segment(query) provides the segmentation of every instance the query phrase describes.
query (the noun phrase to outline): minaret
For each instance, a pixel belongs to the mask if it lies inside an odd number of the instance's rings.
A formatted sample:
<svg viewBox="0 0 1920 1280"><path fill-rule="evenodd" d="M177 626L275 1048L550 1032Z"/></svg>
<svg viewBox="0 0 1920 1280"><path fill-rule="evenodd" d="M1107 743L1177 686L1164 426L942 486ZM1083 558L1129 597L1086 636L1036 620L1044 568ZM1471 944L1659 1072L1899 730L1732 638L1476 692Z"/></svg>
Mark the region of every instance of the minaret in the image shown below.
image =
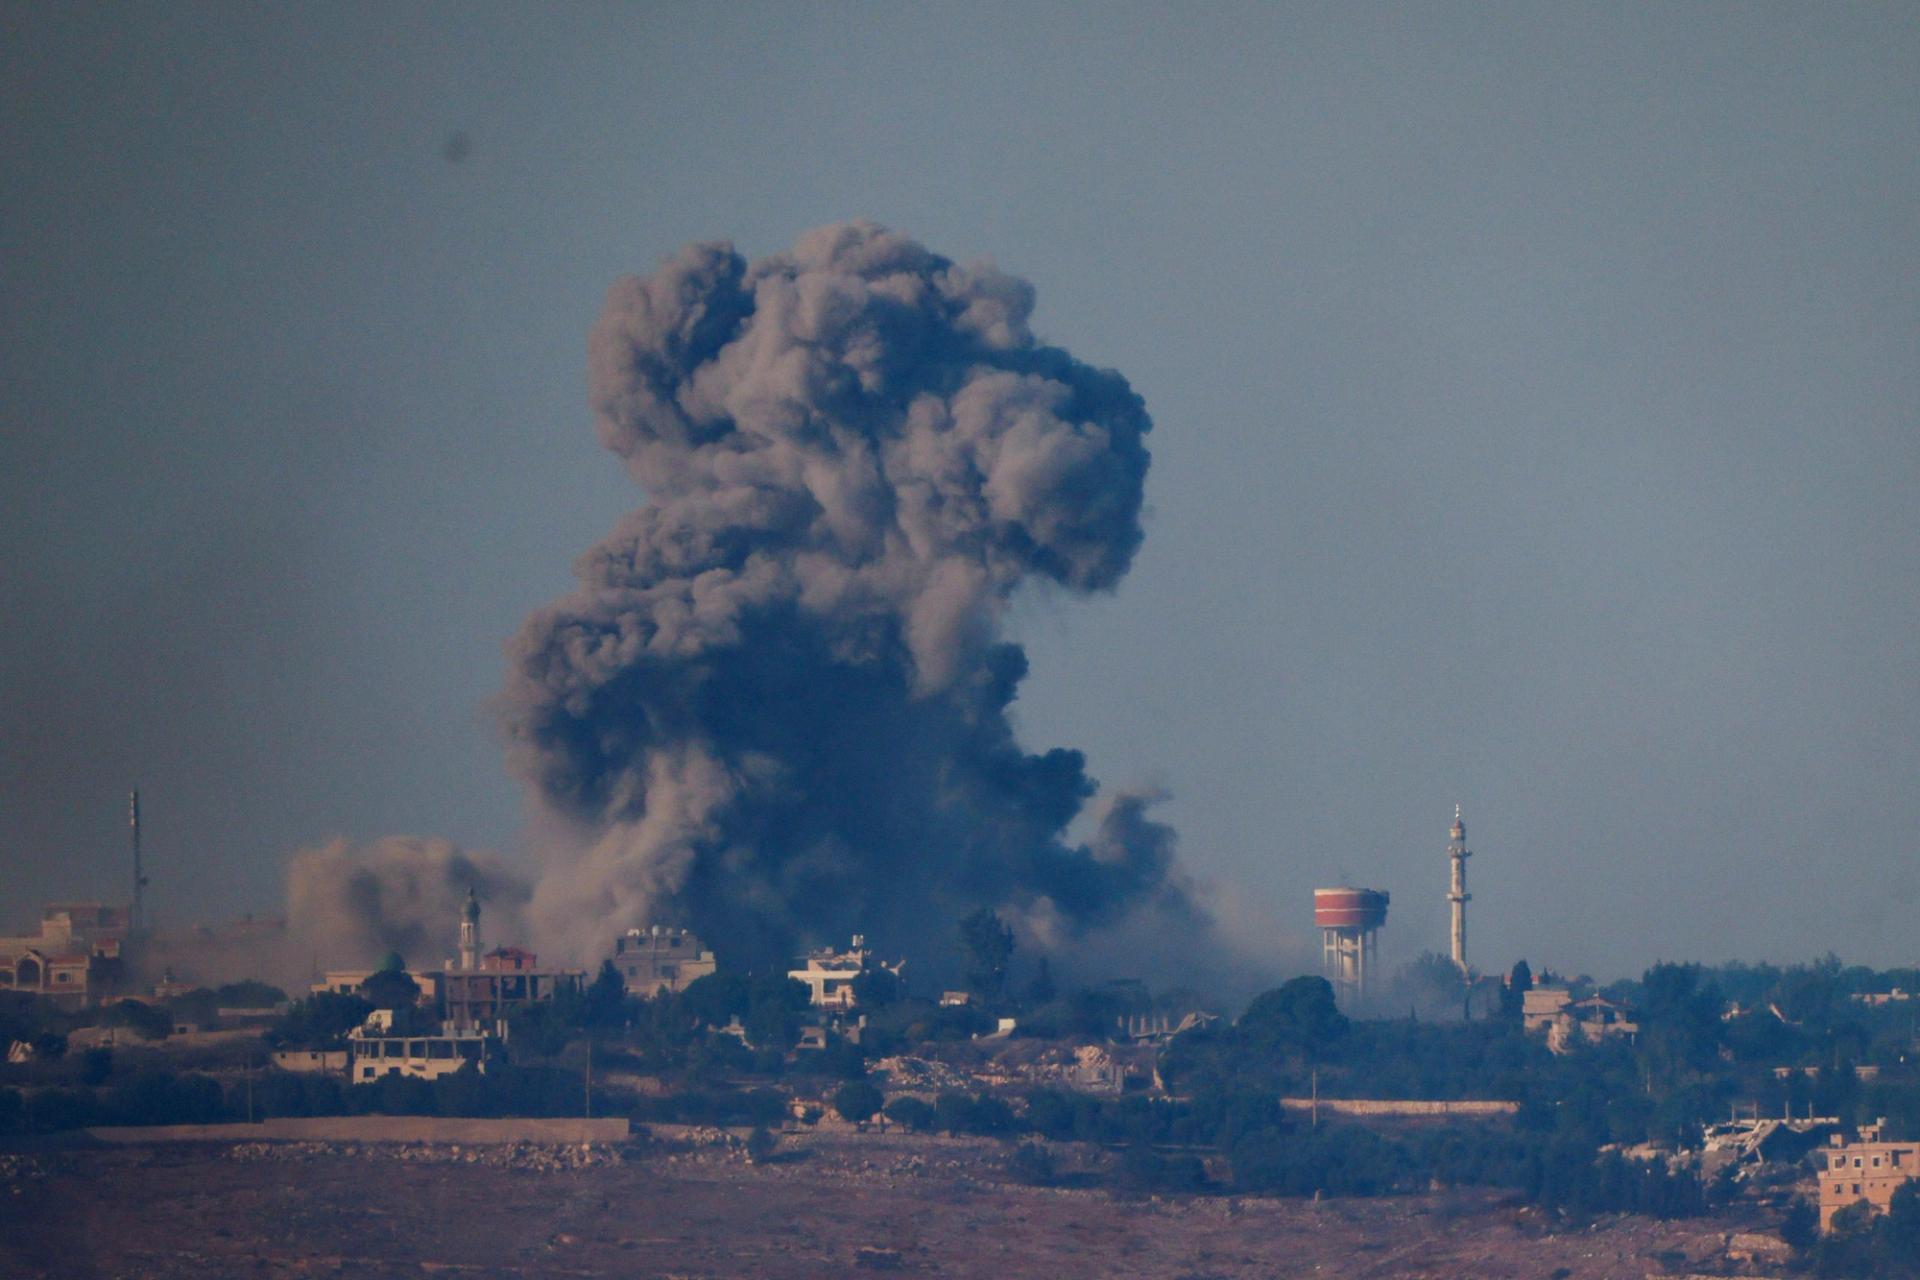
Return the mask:
<svg viewBox="0 0 1920 1280"><path fill-rule="evenodd" d="M1461 815L1460 807L1456 804L1456 815L1450 832L1451 838L1448 849L1451 866L1451 887L1447 898L1451 906L1451 960L1464 977L1468 972L1467 953L1466 905L1471 896L1466 890L1466 859L1471 856L1465 841L1466 830Z"/></svg>
<svg viewBox="0 0 1920 1280"><path fill-rule="evenodd" d="M469 971L477 969L480 946L480 906L474 891L470 885L467 901L462 910L459 937L459 969Z"/></svg>

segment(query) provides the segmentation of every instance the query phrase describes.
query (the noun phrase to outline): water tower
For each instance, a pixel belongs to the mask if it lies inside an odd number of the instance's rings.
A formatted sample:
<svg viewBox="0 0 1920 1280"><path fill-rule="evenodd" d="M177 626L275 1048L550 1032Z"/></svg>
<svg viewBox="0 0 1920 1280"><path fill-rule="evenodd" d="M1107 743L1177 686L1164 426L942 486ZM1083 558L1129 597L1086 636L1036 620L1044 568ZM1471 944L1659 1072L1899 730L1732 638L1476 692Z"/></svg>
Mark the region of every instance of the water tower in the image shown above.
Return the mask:
<svg viewBox="0 0 1920 1280"><path fill-rule="evenodd" d="M1387 892L1363 888L1339 887L1314 890L1315 920L1323 935L1323 974L1333 986L1341 1005L1350 1005L1365 998L1370 991L1373 971L1378 965L1377 932L1385 923L1389 900Z"/></svg>

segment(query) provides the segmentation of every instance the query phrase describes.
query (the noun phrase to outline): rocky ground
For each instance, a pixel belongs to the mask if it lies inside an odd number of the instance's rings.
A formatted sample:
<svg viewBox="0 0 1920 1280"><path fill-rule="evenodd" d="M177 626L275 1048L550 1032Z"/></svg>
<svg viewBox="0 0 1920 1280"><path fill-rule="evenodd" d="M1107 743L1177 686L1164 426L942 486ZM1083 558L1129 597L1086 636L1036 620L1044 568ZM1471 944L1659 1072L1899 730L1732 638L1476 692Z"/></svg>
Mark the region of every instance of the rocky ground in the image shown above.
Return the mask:
<svg viewBox="0 0 1920 1280"><path fill-rule="evenodd" d="M89 1277L471 1276L476 1277L810 1277L869 1271L959 1277L1163 1277L1169 1280L1282 1276L1526 1278L1580 1280L1734 1270L1728 1243L1751 1222L1666 1223L1616 1217L1579 1230L1554 1229L1533 1212L1478 1193L1320 1203L1221 1197L1127 1200L1098 1189L1018 1187L1003 1177L1007 1149L991 1142L900 1135L814 1134L785 1138L771 1161L750 1164L737 1137L717 1130L677 1130L623 1148L445 1147L307 1143L163 1146L0 1153L0 1276L79 1280Z"/></svg>

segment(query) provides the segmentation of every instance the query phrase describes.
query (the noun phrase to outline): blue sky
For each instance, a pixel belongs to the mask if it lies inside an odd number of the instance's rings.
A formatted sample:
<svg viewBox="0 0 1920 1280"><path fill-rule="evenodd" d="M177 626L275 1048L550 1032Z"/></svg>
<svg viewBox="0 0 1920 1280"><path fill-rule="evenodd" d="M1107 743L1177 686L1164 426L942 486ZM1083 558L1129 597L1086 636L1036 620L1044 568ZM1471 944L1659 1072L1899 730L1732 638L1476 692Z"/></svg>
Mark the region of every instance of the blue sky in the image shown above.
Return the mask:
<svg viewBox="0 0 1920 1280"><path fill-rule="evenodd" d="M1904 6L968 6L6 6L0 13L0 550L0 904L22 917L43 897L112 894L123 880L124 788L140 780L162 919L209 919L276 905L285 856L331 835L434 834L513 853L526 817L487 705L504 680L503 642L639 494L594 440L584 398L585 337L608 284L693 240L727 238L757 256L826 221L868 216L958 259L989 258L1037 286L1036 332L1130 378L1155 416L1146 544L1111 598L1022 600L1013 625L1034 667L1016 711L1028 746L1076 745L1103 781L1164 785L1186 862L1283 961L1308 930L1311 887L1350 879L1392 891L1389 960L1445 946L1445 828L1458 801L1471 826L1475 960L1629 973L1658 958L1809 957L1912 964L1920 821L1920 503L1919 29Z"/></svg>

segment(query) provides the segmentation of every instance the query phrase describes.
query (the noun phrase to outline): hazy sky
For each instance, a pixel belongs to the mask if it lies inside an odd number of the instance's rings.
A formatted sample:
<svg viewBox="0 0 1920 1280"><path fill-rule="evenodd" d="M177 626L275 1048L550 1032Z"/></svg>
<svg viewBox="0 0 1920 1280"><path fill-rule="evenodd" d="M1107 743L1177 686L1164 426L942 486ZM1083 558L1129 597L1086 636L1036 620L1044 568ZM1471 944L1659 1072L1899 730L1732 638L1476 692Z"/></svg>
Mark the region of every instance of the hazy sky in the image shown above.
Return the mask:
<svg viewBox="0 0 1920 1280"><path fill-rule="evenodd" d="M284 857L327 836L418 832L513 853L525 815L488 706L505 679L502 643L639 494L594 440L585 401L585 336L609 284L693 240L727 238L757 256L826 221L868 216L961 260L987 257L1038 287L1037 333L1130 378L1155 416L1146 544L1111 599L1023 601L1013 628L1034 664L1018 713L1028 747L1079 746L1104 782L1164 784L1189 870L1217 888L1236 927L1284 952L1308 935L1311 887L1350 879L1392 891L1388 960L1445 947L1445 830L1458 801L1470 825L1474 960L1628 973L1657 958L1920 960L1920 558L1920 10L1913 5L1159 6L91 6L6 4L0 15L0 904L11 921L45 898L124 891L124 788L141 783L158 918L176 923L277 906Z"/></svg>

